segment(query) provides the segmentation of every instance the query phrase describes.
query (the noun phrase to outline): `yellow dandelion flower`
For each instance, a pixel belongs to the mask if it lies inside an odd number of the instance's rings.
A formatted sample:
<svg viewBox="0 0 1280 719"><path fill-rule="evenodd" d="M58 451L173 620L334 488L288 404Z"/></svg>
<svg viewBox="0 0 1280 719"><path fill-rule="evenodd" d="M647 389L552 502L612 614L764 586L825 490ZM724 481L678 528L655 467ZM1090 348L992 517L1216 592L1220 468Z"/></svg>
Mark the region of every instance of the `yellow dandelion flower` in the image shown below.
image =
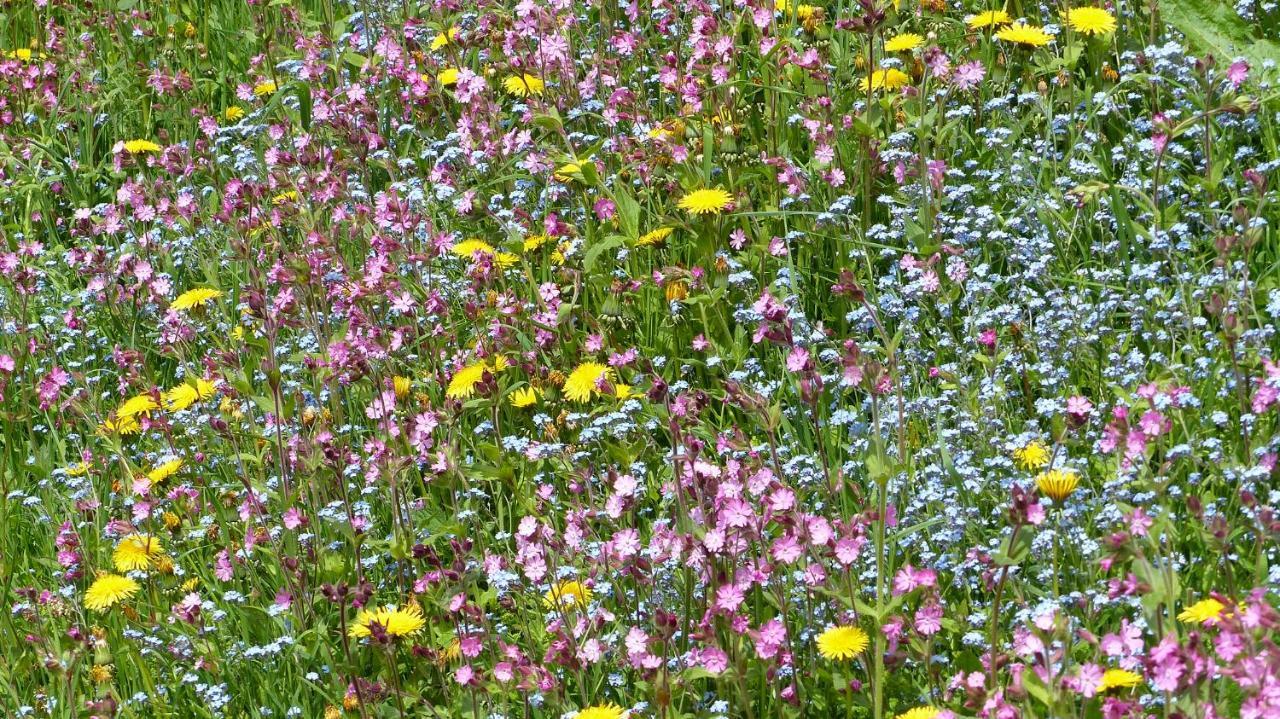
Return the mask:
<svg viewBox="0 0 1280 719"><path fill-rule="evenodd" d="M260 98L269 96L273 94L277 91L277 84L273 81L265 81L255 85L252 92L255 96Z"/></svg>
<svg viewBox="0 0 1280 719"><path fill-rule="evenodd" d="M446 390L446 397L457 399L464 399L472 396L488 369L485 362L477 362L465 366L454 373Z"/></svg>
<svg viewBox="0 0 1280 719"><path fill-rule="evenodd" d="M162 395L166 406L170 411L181 411L195 404L199 397L197 389L193 386L188 384L181 384L167 391Z"/></svg>
<svg viewBox="0 0 1280 719"><path fill-rule="evenodd" d="M709 214L718 215L732 203L734 197L728 192L718 187L695 190L683 196L678 203L678 207L694 215L702 215Z"/></svg>
<svg viewBox="0 0 1280 719"><path fill-rule="evenodd" d="M801 4L797 6L796 12L797 18L803 21L808 21L816 15L820 9L816 6L804 4Z"/></svg>
<svg viewBox="0 0 1280 719"><path fill-rule="evenodd" d="M541 247L549 242L550 238L545 234L535 234L523 240L522 248L524 252L531 252Z"/></svg>
<svg viewBox="0 0 1280 719"><path fill-rule="evenodd" d="M131 435L140 432L141 428L140 422L134 417L122 417L115 420L107 420L101 423L98 428L98 433L105 436L114 434L121 435Z"/></svg>
<svg viewBox="0 0 1280 719"><path fill-rule="evenodd" d="M1054 37L1040 27L1021 23L1015 23L999 30L996 34L996 38L1000 40L1030 47L1041 47L1051 43Z"/></svg>
<svg viewBox="0 0 1280 719"><path fill-rule="evenodd" d="M502 269L509 267L519 259L510 253L496 251L494 247L488 243L478 239L469 239L454 244L450 249L451 253L459 257L470 260L478 253L489 256L498 267Z"/></svg>
<svg viewBox="0 0 1280 719"><path fill-rule="evenodd" d="M127 400L118 407L115 413L118 418L130 418L139 415L143 415L155 410L159 409L159 405L150 393L143 393L135 396Z"/></svg>
<svg viewBox="0 0 1280 719"><path fill-rule="evenodd" d="M373 632L373 625L377 624L385 634L396 638L414 635L420 632L426 624L420 606L410 605L402 610L390 605L382 608L364 609L357 616L347 634L354 638L370 637Z"/></svg>
<svg viewBox="0 0 1280 719"><path fill-rule="evenodd" d="M1047 447L1039 441L1032 441L1024 446L1013 451L1013 457L1016 464L1022 469L1027 471L1040 469L1050 462L1050 454Z"/></svg>
<svg viewBox="0 0 1280 719"><path fill-rule="evenodd" d="M1139 686L1143 681L1142 675L1135 672L1126 670L1113 668L1105 671L1097 690L1099 692L1103 692L1117 688L1133 688Z"/></svg>
<svg viewBox="0 0 1280 719"><path fill-rule="evenodd" d="M397 375L392 378L393 389L395 396L399 399L403 399L408 396L412 386L412 382L410 378L401 375Z"/></svg>
<svg viewBox="0 0 1280 719"><path fill-rule="evenodd" d="M942 710L932 706L919 706L897 715L894 719L934 719Z"/></svg>
<svg viewBox="0 0 1280 719"><path fill-rule="evenodd" d="M174 299L169 308L179 312L188 310L194 307L205 305L223 296L221 291L208 288L194 288L184 292Z"/></svg>
<svg viewBox="0 0 1280 719"><path fill-rule="evenodd" d="M162 398L167 409L176 412L184 410L192 406L198 401L209 398L215 393L216 389L213 383L198 377L194 384L184 383L176 386L164 392Z"/></svg>
<svg viewBox="0 0 1280 719"><path fill-rule="evenodd" d="M448 67L443 70L437 75L436 80L441 86L448 87L456 84L459 77L459 69L455 67Z"/></svg>
<svg viewBox="0 0 1280 719"><path fill-rule="evenodd" d="M246 114L245 110L237 106L233 105L225 108L223 115L225 121L230 122L236 122L243 118Z"/></svg>
<svg viewBox="0 0 1280 719"><path fill-rule="evenodd" d="M173 458L155 467L147 473L147 478L153 486L161 483L175 475L181 469L184 464L183 458Z"/></svg>
<svg viewBox="0 0 1280 719"><path fill-rule="evenodd" d="M673 232L674 228L669 227L660 227L639 237L636 242L637 246L661 245Z"/></svg>
<svg viewBox="0 0 1280 719"><path fill-rule="evenodd" d="M511 75L504 80L503 85L507 92L515 97L542 96L545 86L543 79L527 74Z"/></svg>
<svg viewBox="0 0 1280 719"><path fill-rule="evenodd" d="M444 32L438 33L433 39L430 48L433 51L437 51L449 45L451 41L456 40L459 33L459 29L456 25Z"/></svg>
<svg viewBox="0 0 1280 719"><path fill-rule="evenodd" d="M868 635L861 629L855 626L842 625L829 628L818 637L817 642L818 651L824 658L834 660L845 660L850 659L862 653L869 644Z"/></svg>
<svg viewBox="0 0 1280 719"><path fill-rule="evenodd" d="M894 90L910 84L910 76L903 72L894 68L875 70L869 78L863 77L860 82L859 87L861 92L878 91L883 89Z"/></svg>
<svg viewBox="0 0 1280 719"><path fill-rule="evenodd" d="M20 48L6 53L6 57L24 62L30 62L34 55L32 50L28 48Z"/></svg>
<svg viewBox="0 0 1280 719"><path fill-rule="evenodd" d="M171 531L178 529L181 525L181 520L178 515L171 511L165 511L161 518L165 528Z"/></svg>
<svg viewBox="0 0 1280 719"><path fill-rule="evenodd" d="M636 396L631 386L629 385L619 383L614 385L614 392L615 398L622 400L629 399Z"/></svg>
<svg viewBox="0 0 1280 719"><path fill-rule="evenodd" d="M85 593L84 604L88 609L96 611L104 611L121 602L130 599L139 591L140 587L137 582L129 578L115 574L105 573L97 578Z"/></svg>
<svg viewBox="0 0 1280 719"><path fill-rule="evenodd" d="M201 400L209 399L218 393L218 386L203 377L196 377L196 394L200 395Z"/></svg>
<svg viewBox="0 0 1280 719"><path fill-rule="evenodd" d="M569 580L555 584L544 596L544 606L548 609L559 607L572 608L570 607L584 608L589 604L593 596L592 590L584 584L576 580Z"/></svg>
<svg viewBox="0 0 1280 719"><path fill-rule="evenodd" d="M530 386L526 386L516 390L511 393L509 401L512 406L518 408L525 408L534 405L537 401L538 397L538 393L536 389Z"/></svg>
<svg viewBox="0 0 1280 719"><path fill-rule="evenodd" d="M137 139L128 141L124 143L124 150L130 154L138 154L154 152L159 152L163 148L158 144L148 140Z"/></svg>
<svg viewBox="0 0 1280 719"><path fill-rule="evenodd" d="M91 465L87 462L81 461L65 468L65 471L68 476L75 477L84 476L89 470Z"/></svg>
<svg viewBox="0 0 1280 719"><path fill-rule="evenodd" d="M622 708L615 704L604 704L588 706L578 711L575 719L623 719L626 713Z"/></svg>
<svg viewBox="0 0 1280 719"><path fill-rule="evenodd" d="M1207 624L1214 622L1219 618L1226 606L1214 598L1206 598L1184 609L1177 618L1184 623Z"/></svg>
<svg viewBox="0 0 1280 719"><path fill-rule="evenodd" d="M1101 35L1113 33L1117 26L1115 17L1104 8L1084 6L1069 9L1065 14L1068 25L1076 32L1089 35Z"/></svg>
<svg viewBox="0 0 1280 719"><path fill-rule="evenodd" d="M1056 503L1060 504L1074 492L1079 483L1079 474L1072 470L1053 469L1038 475L1035 480L1038 490L1044 495L1050 498Z"/></svg>
<svg viewBox="0 0 1280 719"><path fill-rule="evenodd" d="M996 27L1010 23L1011 19L1010 14L1003 10L992 10L965 17L965 21L970 29L976 30Z"/></svg>
<svg viewBox="0 0 1280 719"><path fill-rule="evenodd" d="M888 53L908 52L913 50L923 44L924 38L918 34L910 33L904 33L895 36L885 42L884 49Z"/></svg>
<svg viewBox="0 0 1280 719"><path fill-rule="evenodd" d="M111 667L106 665L95 664L91 669L89 674L91 681L97 684L104 684L111 681L113 675Z"/></svg>
<svg viewBox="0 0 1280 719"><path fill-rule="evenodd" d="M495 250L492 245L478 239L470 239L455 243L449 250L454 254L465 259L470 259L478 252L490 255L494 254Z"/></svg>
<svg viewBox="0 0 1280 719"><path fill-rule="evenodd" d="M582 165L578 162L570 162L562 165L553 173L553 179L562 183L567 183L573 180L575 175L581 176L582 170Z"/></svg>
<svg viewBox="0 0 1280 719"><path fill-rule="evenodd" d="M148 535L134 533L123 538L116 547L113 556L113 562L117 571L122 572L146 570L156 565L159 559L163 554L163 549L159 539Z"/></svg>
<svg viewBox="0 0 1280 719"><path fill-rule="evenodd" d="M439 663L443 664L458 660L461 656L461 642L456 636L451 639L448 645L441 649L438 657Z"/></svg>
<svg viewBox="0 0 1280 719"><path fill-rule="evenodd" d="M564 381L564 393L567 398L576 402L585 402L589 400L600 391L598 387L602 380L608 380L612 378L612 370L604 365L593 362L586 362L578 365Z"/></svg>
<svg viewBox="0 0 1280 719"><path fill-rule="evenodd" d="M173 560L169 557L165 555L160 555L155 560L155 569L162 574L167 575L171 575L174 573L175 567Z"/></svg>

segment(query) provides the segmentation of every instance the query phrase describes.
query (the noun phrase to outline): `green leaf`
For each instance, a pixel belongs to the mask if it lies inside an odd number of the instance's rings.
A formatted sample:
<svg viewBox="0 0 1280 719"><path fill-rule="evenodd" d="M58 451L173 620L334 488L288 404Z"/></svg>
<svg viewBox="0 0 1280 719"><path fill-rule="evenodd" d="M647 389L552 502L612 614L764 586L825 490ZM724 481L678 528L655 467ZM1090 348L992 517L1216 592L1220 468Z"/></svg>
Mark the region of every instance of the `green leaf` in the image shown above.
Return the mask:
<svg viewBox="0 0 1280 719"><path fill-rule="evenodd" d="M622 245L626 242L626 238L620 235L611 235L597 242L596 242L584 252L583 261L584 270L587 274L591 273L601 253L609 249L613 249Z"/></svg>
<svg viewBox="0 0 1280 719"><path fill-rule="evenodd" d="M629 191L624 187L620 186L613 189L612 195L618 211L618 215L623 232L626 238L633 241L639 238L639 224L640 206Z"/></svg>
<svg viewBox="0 0 1280 719"><path fill-rule="evenodd" d="M703 126L703 152L702 165L704 186L710 187L713 163L714 149L715 145L712 125L708 122Z"/></svg>
<svg viewBox="0 0 1280 719"><path fill-rule="evenodd" d="M1163 18L1184 34L1190 46L1199 52L1212 54L1219 63L1225 63L1237 56L1243 56L1256 72L1266 72L1263 62L1280 58L1280 44L1260 36L1261 25L1251 26L1238 15L1231 3L1225 3L1218 0L1165 0L1159 4Z"/></svg>
<svg viewBox="0 0 1280 719"><path fill-rule="evenodd" d="M536 126L549 131L558 132L563 128L563 124L555 108L551 108L547 113L538 115L533 118L533 122Z"/></svg>
<svg viewBox="0 0 1280 719"><path fill-rule="evenodd" d="M304 82L294 83L293 90L299 104L300 121L304 131L309 131L311 127L312 110L313 106L312 99L312 94L309 85Z"/></svg>
<svg viewBox="0 0 1280 719"><path fill-rule="evenodd" d="M994 558L995 564L999 566L1011 566L1019 564L1029 555L1032 543L1032 536L1030 532L1020 531L1012 535L1004 543L1000 551Z"/></svg>
<svg viewBox="0 0 1280 719"><path fill-rule="evenodd" d="M1046 706L1050 706L1052 702L1047 688L1035 674L1034 672L1024 672L1022 676L1022 683L1025 690L1030 696Z"/></svg>
<svg viewBox="0 0 1280 719"><path fill-rule="evenodd" d="M702 679L723 679L732 678L734 675L733 669L729 669L720 673L715 673L701 667L691 667L680 672L681 679L685 682L690 682Z"/></svg>

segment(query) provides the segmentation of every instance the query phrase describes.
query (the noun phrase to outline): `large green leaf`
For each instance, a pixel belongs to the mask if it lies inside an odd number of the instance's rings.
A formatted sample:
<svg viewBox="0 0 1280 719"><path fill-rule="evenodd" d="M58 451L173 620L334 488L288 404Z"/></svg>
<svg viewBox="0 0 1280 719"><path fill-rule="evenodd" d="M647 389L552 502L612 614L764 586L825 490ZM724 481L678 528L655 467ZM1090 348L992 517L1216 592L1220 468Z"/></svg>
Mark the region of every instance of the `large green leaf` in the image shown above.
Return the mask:
<svg viewBox="0 0 1280 719"><path fill-rule="evenodd" d="M1260 25L1248 23L1236 13L1231 3L1220 0L1164 0L1159 4L1163 18L1184 34L1193 51L1212 54L1218 62L1228 62L1238 56L1244 57L1256 73L1276 74L1275 68L1268 70L1263 66L1264 60L1280 61L1280 44L1269 38Z"/></svg>

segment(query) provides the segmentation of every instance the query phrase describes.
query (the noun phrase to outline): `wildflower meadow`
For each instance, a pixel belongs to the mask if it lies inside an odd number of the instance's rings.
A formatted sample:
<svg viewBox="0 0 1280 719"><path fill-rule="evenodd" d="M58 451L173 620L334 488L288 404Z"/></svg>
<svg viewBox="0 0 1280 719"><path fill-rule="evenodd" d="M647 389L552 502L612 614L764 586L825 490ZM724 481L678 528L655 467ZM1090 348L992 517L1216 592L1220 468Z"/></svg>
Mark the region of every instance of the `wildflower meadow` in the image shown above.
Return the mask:
<svg viewBox="0 0 1280 719"><path fill-rule="evenodd" d="M1280 6L1272 0L677 0L0 0L0 717L73 719L1280 719Z"/></svg>

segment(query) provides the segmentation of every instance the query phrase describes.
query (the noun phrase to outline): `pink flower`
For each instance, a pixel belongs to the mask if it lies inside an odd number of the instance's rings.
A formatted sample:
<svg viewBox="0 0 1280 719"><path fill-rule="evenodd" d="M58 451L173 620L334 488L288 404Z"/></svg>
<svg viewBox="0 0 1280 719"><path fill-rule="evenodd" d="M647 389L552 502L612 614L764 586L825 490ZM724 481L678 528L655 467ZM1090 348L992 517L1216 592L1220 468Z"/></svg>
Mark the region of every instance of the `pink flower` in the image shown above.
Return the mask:
<svg viewBox="0 0 1280 719"><path fill-rule="evenodd" d="M835 548L835 554L838 561L842 564L847 566L852 564L858 558L862 544L858 539L852 538L844 538L837 541Z"/></svg>
<svg viewBox="0 0 1280 719"><path fill-rule="evenodd" d="M772 659L786 642L787 633L785 625L781 620L776 618L770 620L761 626L759 631L755 636L755 646L757 656L762 659Z"/></svg>
<svg viewBox="0 0 1280 719"><path fill-rule="evenodd" d="M1146 436L1153 438L1158 437L1169 430L1171 427L1171 422L1164 417L1160 412L1152 410L1144 413L1142 417L1139 421L1139 427Z"/></svg>
<svg viewBox="0 0 1280 719"><path fill-rule="evenodd" d="M1245 60L1238 60L1230 65L1227 72L1227 77L1233 88L1238 89L1247 79L1250 68L1250 65Z"/></svg>
<svg viewBox="0 0 1280 719"><path fill-rule="evenodd" d="M1142 508L1138 507L1129 515L1128 519L1129 529L1130 533L1136 537L1146 537L1148 530L1153 524L1154 520L1146 514Z"/></svg>
<svg viewBox="0 0 1280 719"><path fill-rule="evenodd" d="M1260 413L1264 411L1269 407L1277 402L1280 397L1280 389L1270 384L1262 384L1255 393L1252 399L1251 408L1254 413Z"/></svg>
<svg viewBox="0 0 1280 719"><path fill-rule="evenodd" d="M1080 667L1072 682L1074 690L1086 698L1094 696L1097 692L1102 680L1104 672L1100 666L1094 663L1086 663Z"/></svg>
<svg viewBox="0 0 1280 719"><path fill-rule="evenodd" d="M980 61L972 61L956 67L953 75L952 80L956 87L961 90L968 90L978 85L984 79L986 72L984 66Z"/></svg>
<svg viewBox="0 0 1280 719"><path fill-rule="evenodd" d="M40 410L48 410L56 400L62 388L71 383L71 376L59 366L54 366L38 384L37 390L40 400Z"/></svg>
<svg viewBox="0 0 1280 719"><path fill-rule="evenodd" d="M744 599L744 590L735 583L723 585L717 590L716 601L716 607L726 612L734 612L740 606Z"/></svg>
<svg viewBox="0 0 1280 719"><path fill-rule="evenodd" d="M931 602L917 610L915 617L915 630L919 633L925 636L930 636L938 632L941 628L941 619L943 615L943 611L941 606L935 602Z"/></svg>
<svg viewBox="0 0 1280 719"><path fill-rule="evenodd" d="M638 531L634 529L628 528L615 533L613 540L613 547L618 556L625 559L635 556L639 552L641 545Z"/></svg>
<svg viewBox="0 0 1280 719"><path fill-rule="evenodd" d="M1152 686L1163 692L1173 692L1177 691L1184 668L1181 661L1175 659L1159 663L1152 674L1151 680Z"/></svg>
<svg viewBox="0 0 1280 719"><path fill-rule="evenodd" d="M789 371L794 372L800 372L806 369L809 365L810 356L807 350L801 347L794 347L789 354L786 361L786 365Z"/></svg>
<svg viewBox="0 0 1280 719"><path fill-rule="evenodd" d="M715 674L719 674L725 671L729 665L729 659L727 654L722 650L716 647L711 647L698 652L698 663L705 669Z"/></svg>
<svg viewBox="0 0 1280 719"><path fill-rule="evenodd" d="M1068 398L1066 406L1066 413L1080 420L1084 420L1093 411L1093 404L1087 397L1076 395Z"/></svg>
<svg viewBox="0 0 1280 719"><path fill-rule="evenodd" d="M215 564L215 576L221 581L230 581L233 575L232 565L227 550L222 550L217 554Z"/></svg>
<svg viewBox="0 0 1280 719"><path fill-rule="evenodd" d="M794 536L788 533L774 542L772 548L772 554L776 560L785 564L789 564L793 563L803 555L803 550L801 545Z"/></svg>
<svg viewBox="0 0 1280 719"><path fill-rule="evenodd" d="M1143 645L1141 629L1130 624L1126 618L1121 621L1121 630L1117 633L1108 633L1102 638L1100 646L1107 655L1114 657L1124 656L1136 653L1142 649Z"/></svg>
<svg viewBox="0 0 1280 719"><path fill-rule="evenodd" d="M920 570L909 564L901 569L895 576L894 581L893 594L900 595L909 592L919 587L933 587L936 583L936 572L926 569Z"/></svg>
<svg viewBox="0 0 1280 719"><path fill-rule="evenodd" d="M308 520L298 508L291 508L283 514L283 521L286 528L290 530L296 529L307 524Z"/></svg>

